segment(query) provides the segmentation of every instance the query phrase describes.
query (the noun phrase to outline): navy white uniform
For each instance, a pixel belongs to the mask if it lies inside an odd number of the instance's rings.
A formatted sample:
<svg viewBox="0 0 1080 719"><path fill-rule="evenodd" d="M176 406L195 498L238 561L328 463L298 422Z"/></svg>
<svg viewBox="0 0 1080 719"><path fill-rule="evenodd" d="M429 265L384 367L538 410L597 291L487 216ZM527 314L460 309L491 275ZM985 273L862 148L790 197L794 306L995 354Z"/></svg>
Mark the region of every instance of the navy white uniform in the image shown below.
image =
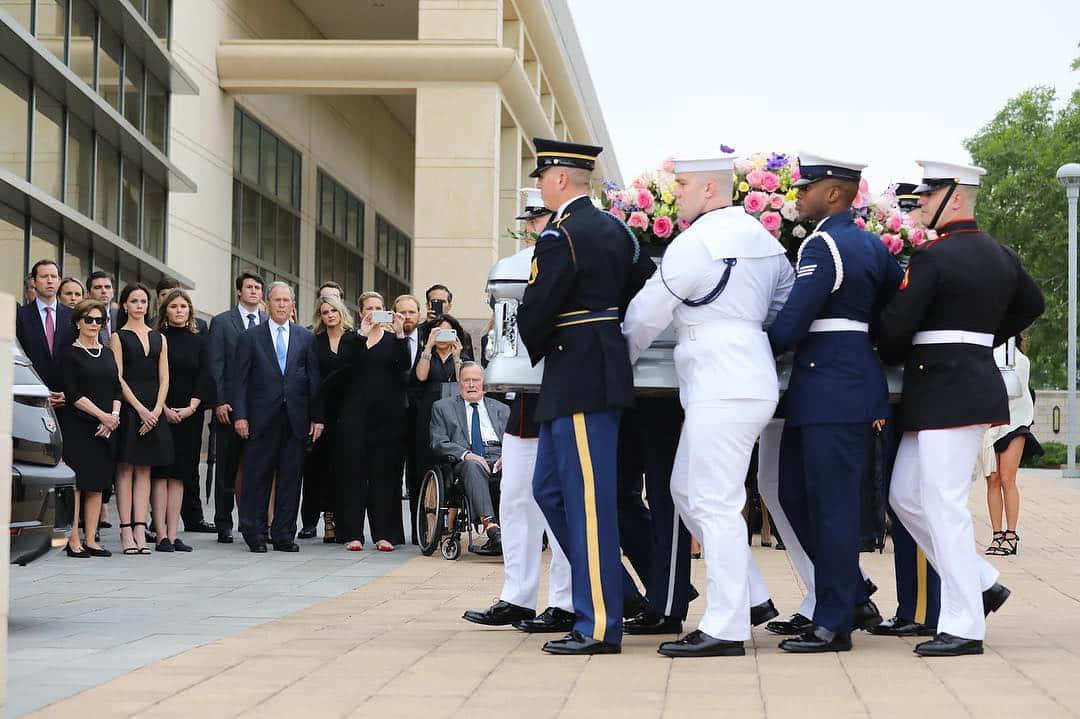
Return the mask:
<svg viewBox="0 0 1080 719"><path fill-rule="evenodd" d="M867 588L858 569L860 493L866 466L872 421L888 417L888 390L884 372L871 343L870 328L880 310L896 292L903 273L878 237L855 226L851 211L843 211L821 220L799 249L795 284L787 303L768 332L776 353L795 346L794 365L783 404L786 420L780 446L779 500L794 532L814 566L816 600L812 620L817 626L843 635L855 627L855 607L868 604ZM801 163L802 179L810 181L844 171L843 167ZM843 178L858 181L858 169L853 176Z"/></svg>

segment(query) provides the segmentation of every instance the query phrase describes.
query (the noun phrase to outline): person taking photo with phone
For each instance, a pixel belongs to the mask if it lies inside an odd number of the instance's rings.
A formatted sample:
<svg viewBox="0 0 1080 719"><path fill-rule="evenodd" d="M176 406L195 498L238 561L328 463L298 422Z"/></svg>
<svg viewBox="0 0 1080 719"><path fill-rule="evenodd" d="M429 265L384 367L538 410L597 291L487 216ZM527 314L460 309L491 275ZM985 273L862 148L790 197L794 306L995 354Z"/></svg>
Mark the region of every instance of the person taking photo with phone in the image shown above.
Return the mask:
<svg viewBox="0 0 1080 719"><path fill-rule="evenodd" d="M463 346L461 340L464 331L458 320L450 315L443 315L432 323L426 342L413 370L414 381L422 388L416 415L416 435L423 438L423 448L420 466L425 469L436 463L436 458L430 447L430 423L433 404L445 396L451 396L444 388L458 381L458 372L463 361Z"/></svg>
<svg viewBox="0 0 1080 719"><path fill-rule="evenodd" d="M436 284L429 287L425 295L426 301L426 320L418 327L420 343L426 343L432 331L439 326L439 319L446 315L451 315L453 306L453 294L447 286L440 284ZM474 359L474 352L472 338L466 330L458 324L458 338L462 346L462 361L469 361Z"/></svg>

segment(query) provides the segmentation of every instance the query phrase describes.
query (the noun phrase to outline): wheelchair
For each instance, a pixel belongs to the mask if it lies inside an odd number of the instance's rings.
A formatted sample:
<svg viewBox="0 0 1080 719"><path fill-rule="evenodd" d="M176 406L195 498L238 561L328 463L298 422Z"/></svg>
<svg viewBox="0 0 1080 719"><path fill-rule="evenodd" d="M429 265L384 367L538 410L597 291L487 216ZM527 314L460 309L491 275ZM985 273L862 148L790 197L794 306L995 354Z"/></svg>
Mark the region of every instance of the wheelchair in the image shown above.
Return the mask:
<svg viewBox="0 0 1080 719"><path fill-rule="evenodd" d="M451 457L444 457L439 463L426 471L420 484L416 518L418 539L421 551L425 556L431 556L438 547L445 560L456 560L461 556L463 545L476 554L482 545L474 544L474 533L481 538L485 537L478 517L474 514L464 487L464 480L454 469L461 461ZM493 504L497 509L499 502L499 481L502 473L494 473L489 481Z"/></svg>

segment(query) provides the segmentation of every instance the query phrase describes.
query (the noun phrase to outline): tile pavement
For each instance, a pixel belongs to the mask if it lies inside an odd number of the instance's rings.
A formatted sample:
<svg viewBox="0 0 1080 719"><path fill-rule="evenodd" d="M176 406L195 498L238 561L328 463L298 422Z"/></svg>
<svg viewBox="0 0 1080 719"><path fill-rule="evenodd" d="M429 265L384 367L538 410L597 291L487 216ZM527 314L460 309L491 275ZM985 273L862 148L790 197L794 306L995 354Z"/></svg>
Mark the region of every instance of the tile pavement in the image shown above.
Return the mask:
<svg viewBox="0 0 1080 719"><path fill-rule="evenodd" d="M470 714L510 714L516 719L563 716L918 717L994 716L1077 717L1080 711L1080 542L1074 527L1080 519L1080 483L1069 484L1054 473L1024 472L1020 555L995 560L1014 595L991 621L985 656L924 661L910 652L915 641L857 635L853 653L793 657L777 650L777 638L756 628L746 657L672 661L654 654L658 637L627 637L623 655L588 658L549 657L538 651L545 637L469 625L459 618L464 609L485 606L500 591L500 562L468 555L456 562L417 556L359 587L337 593L325 585L326 598L270 622L247 584L260 582L249 560L197 571L200 585L219 592L229 612L206 616L199 637L223 637L156 662L129 649L114 661L118 677L33 714L39 717L270 717L437 717ZM50 590L40 610L56 612L57 623L86 638L86 616L113 611L112 617L129 611L116 596L132 585L120 574L72 578L64 591ZM99 683L66 673L99 662L114 662L105 635L62 652L55 639L34 646L16 631L15 652L34 652L39 673L47 663L59 683ZM781 611L793 611L802 591L784 552L755 547L754 552ZM396 561L407 555L373 556L330 574L310 552L261 579L321 576L297 587L333 576L370 577L376 562ZM154 631L141 644L169 643L168 654L180 649L182 633L168 619L175 605L162 595L159 606L138 606L139 621ZM892 555L863 555L864 564L883 589L876 597L884 613L892 611ZM982 487L975 484L971 498L979 541L988 537ZM96 608L84 614L60 611L74 600ZM704 565L694 562L695 582L704 586ZM691 625L702 610L699 602L691 607ZM155 595L148 580L135 590ZM11 682L17 696L22 679Z"/></svg>

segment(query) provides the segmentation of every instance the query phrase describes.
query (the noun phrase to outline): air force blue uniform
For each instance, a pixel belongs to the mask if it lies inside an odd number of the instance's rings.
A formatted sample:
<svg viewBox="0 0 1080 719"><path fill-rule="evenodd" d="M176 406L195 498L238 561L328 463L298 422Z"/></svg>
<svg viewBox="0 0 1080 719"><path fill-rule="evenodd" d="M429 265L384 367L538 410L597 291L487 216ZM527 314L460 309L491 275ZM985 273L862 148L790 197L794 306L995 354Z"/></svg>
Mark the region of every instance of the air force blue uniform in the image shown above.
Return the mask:
<svg viewBox="0 0 1080 719"><path fill-rule="evenodd" d="M823 219L799 250L796 281L787 303L767 333L776 352L795 346L793 371L782 403L786 422L780 446L779 500L799 540L814 564L816 591L815 625L841 634L853 629L855 606L869 600L858 566L860 494L873 420L888 417L888 391L885 373L871 343L870 329L882 307L893 297L902 279L902 271L877 236L855 226L850 210Z"/></svg>

